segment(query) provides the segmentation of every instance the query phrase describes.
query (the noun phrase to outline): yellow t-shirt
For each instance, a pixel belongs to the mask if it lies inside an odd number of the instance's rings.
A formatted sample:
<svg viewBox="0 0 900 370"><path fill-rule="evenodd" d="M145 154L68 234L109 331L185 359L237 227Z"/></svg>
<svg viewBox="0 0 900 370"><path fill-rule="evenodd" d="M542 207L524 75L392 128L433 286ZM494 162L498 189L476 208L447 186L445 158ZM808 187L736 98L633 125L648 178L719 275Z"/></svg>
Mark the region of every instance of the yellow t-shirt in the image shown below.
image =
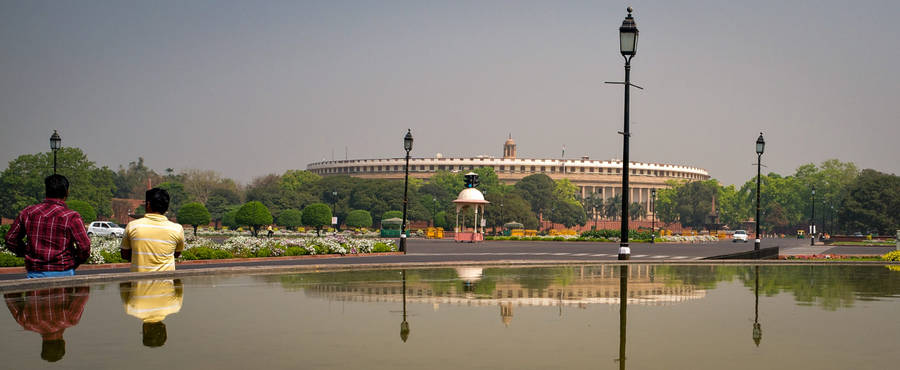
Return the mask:
<svg viewBox="0 0 900 370"><path fill-rule="evenodd" d="M181 225L171 222L163 215L155 214L147 214L142 218L131 222L127 224L122 240L121 249L132 249L132 264L131 271L136 272L165 271L175 270L175 263L174 252L181 252L184 248L184 231Z"/></svg>
<svg viewBox="0 0 900 370"><path fill-rule="evenodd" d="M132 316L139 318L144 322L159 322L165 319L169 315L179 312L182 306L183 297L180 289L176 289L174 280L146 280L133 283L131 291L125 304L126 313Z"/></svg>

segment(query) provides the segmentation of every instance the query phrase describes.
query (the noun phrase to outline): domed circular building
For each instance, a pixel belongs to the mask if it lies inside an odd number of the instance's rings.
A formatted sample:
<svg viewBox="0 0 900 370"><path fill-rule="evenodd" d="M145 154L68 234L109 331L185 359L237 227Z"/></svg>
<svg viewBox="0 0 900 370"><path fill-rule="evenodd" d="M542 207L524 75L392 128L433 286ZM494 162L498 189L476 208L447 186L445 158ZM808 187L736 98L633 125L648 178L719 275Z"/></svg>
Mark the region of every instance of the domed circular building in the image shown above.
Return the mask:
<svg viewBox="0 0 900 370"><path fill-rule="evenodd" d="M491 167L503 183L513 184L527 176L542 173L556 180L566 178L578 187L582 197L595 196L605 200L621 193L623 162L619 160L595 160L585 156L578 159L518 158L515 141L510 136L503 145L503 156L499 158L488 156L462 157L447 157L440 155L428 158L410 158L409 176L426 180L438 171L448 171L452 172L467 171L482 167ZM651 188L666 188L666 181L671 180L696 181L710 179L709 173L705 169L683 165L643 162L630 162L629 167L630 172L629 181L630 199L645 206L650 215L649 201ZM308 164L307 170L322 176L345 175L364 178L403 179L405 158L383 158L322 161Z"/></svg>

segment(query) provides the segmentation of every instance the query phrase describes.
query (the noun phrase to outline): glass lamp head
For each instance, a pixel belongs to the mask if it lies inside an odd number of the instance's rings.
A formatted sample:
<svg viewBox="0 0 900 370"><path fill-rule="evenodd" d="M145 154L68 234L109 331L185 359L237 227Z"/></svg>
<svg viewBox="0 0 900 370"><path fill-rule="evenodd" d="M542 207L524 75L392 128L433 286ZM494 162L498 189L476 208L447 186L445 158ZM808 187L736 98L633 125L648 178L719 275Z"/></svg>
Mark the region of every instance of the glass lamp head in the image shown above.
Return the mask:
<svg viewBox="0 0 900 370"><path fill-rule="evenodd" d="M756 142L756 153L759 155L763 154L765 145L765 142L763 138L763 134L761 132Z"/></svg>
<svg viewBox="0 0 900 370"><path fill-rule="evenodd" d="M54 131L50 138L50 148L55 151L59 149L60 147L61 142L61 138L56 129Z"/></svg>
<svg viewBox="0 0 900 370"><path fill-rule="evenodd" d="M639 32L636 26L634 19L631 14L633 10L630 6L627 9L628 13L621 26L619 29L620 35L620 52L625 57L633 57L636 53L636 47L638 40L638 34Z"/></svg>
<svg viewBox="0 0 900 370"><path fill-rule="evenodd" d="M404 138L404 149L408 152L412 150L413 144L413 137L409 128L408 131Z"/></svg>

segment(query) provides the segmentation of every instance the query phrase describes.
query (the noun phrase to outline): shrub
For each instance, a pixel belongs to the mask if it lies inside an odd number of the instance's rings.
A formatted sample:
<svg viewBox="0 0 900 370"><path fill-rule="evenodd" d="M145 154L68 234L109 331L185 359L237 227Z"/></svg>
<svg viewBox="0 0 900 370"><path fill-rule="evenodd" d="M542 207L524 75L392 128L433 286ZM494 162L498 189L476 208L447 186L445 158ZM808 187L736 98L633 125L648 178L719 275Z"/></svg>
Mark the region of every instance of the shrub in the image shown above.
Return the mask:
<svg viewBox="0 0 900 370"><path fill-rule="evenodd" d="M371 214L365 210L352 210L348 215L345 222L347 226L357 228L367 228L372 226L373 222Z"/></svg>
<svg viewBox="0 0 900 370"><path fill-rule="evenodd" d="M12 253L4 250L0 252L0 267L13 267L24 266L24 258L17 257Z"/></svg>
<svg viewBox="0 0 900 370"><path fill-rule="evenodd" d="M310 253L305 249L301 247L297 246L291 246L286 248L285 255L288 256L297 256L306 255Z"/></svg>
<svg viewBox="0 0 900 370"><path fill-rule="evenodd" d="M300 210L292 209L287 209L280 214L277 219L277 224L284 227L288 229L296 228L298 226L302 225L302 213Z"/></svg>
<svg viewBox="0 0 900 370"><path fill-rule="evenodd" d="M235 215L235 220L237 224L250 226L254 236L258 235L259 227L266 225L272 224L273 218L267 207L260 202L256 201L251 201L240 207Z"/></svg>
<svg viewBox="0 0 900 370"><path fill-rule="evenodd" d="M85 223L90 223L96 220L97 215L95 210L88 202L79 200L68 200L66 204L68 208L77 212L82 218Z"/></svg>
<svg viewBox="0 0 900 370"><path fill-rule="evenodd" d="M191 202L183 205L177 212L177 221L182 224L192 225L194 232L195 237L196 235L198 226L208 224L211 220L211 216L207 209L202 203L196 202Z"/></svg>
<svg viewBox="0 0 900 370"><path fill-rule="evenodd" d="M202 246L185 249L181 256L182 260L195 260L218 259L224 259L233 258L233 255L228 251Z"/></svg>
<svg viewBox="0 0 900 370"><path fill-rule="evenodd" d="M388 211L383 214L382 216L382 220L393 218L402 218L402 216L403 216L401 211L391 210L393 211Z"/></svg>
<svg viewBox="0 0 900 370"><path fill-rule="evenodd" d="M393 245L383 242L376 242L372 248L372 252L374 253L391 252L395 251Z"/></svg>
<svg viewBox="0 0 900 370"><path fill-rule="evenodd" d="M123 263L128 262L121 257L121 253L118 251L101 250L100 253L103 257L104 263Z"/></svg>
<svg viewBox="0 0 900 370"><path fill-rule="evenodd" d="M884 261L900 261L900 250L895 250L884 255L880 258Z"/></svg>
<svg viewBox="0 0 900 370"><path fill-rule="evenodd" d="M304 225L317 228L317 236L323 227L331 224L332 213L330 207L323 203L315 203L309 205L303 209L302 221Z"/></svg>

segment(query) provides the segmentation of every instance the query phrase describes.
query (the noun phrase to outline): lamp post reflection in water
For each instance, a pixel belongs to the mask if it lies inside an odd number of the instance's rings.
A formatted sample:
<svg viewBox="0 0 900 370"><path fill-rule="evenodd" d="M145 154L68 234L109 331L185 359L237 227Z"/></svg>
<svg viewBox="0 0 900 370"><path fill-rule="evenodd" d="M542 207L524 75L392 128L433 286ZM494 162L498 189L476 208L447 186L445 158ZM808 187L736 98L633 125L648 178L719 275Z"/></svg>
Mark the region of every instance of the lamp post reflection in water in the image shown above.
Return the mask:
<svg viewBox="0 0 900 370"><path fill-rule="evenodd" d="M753 327L752 338L758 348L761 340L761 326L758 321L758 313L759 293L758 295L759 287L759 266L754 266L755 276L755 314Z"/></svg>
<svg viewBox="0 0 900 370"><path fill-rule="evenodd" d="M408 339L410 330L409 325L407 321L406 298L406 270L401 270L402 282L402 289L403 311L402 316L403 318L400 327L400 336L401 340L405 343Z"/></svg>
<svg viewBox="0 0 900 370"><path fill-rule="evenodd" d="M616 361L618 361L620 370L625 370L626 350L626 339L627 317L627 281L629 270L629 265L622 265L620 268L620 289L619 293L620 307L620 318L619 357Z"/></svg>

